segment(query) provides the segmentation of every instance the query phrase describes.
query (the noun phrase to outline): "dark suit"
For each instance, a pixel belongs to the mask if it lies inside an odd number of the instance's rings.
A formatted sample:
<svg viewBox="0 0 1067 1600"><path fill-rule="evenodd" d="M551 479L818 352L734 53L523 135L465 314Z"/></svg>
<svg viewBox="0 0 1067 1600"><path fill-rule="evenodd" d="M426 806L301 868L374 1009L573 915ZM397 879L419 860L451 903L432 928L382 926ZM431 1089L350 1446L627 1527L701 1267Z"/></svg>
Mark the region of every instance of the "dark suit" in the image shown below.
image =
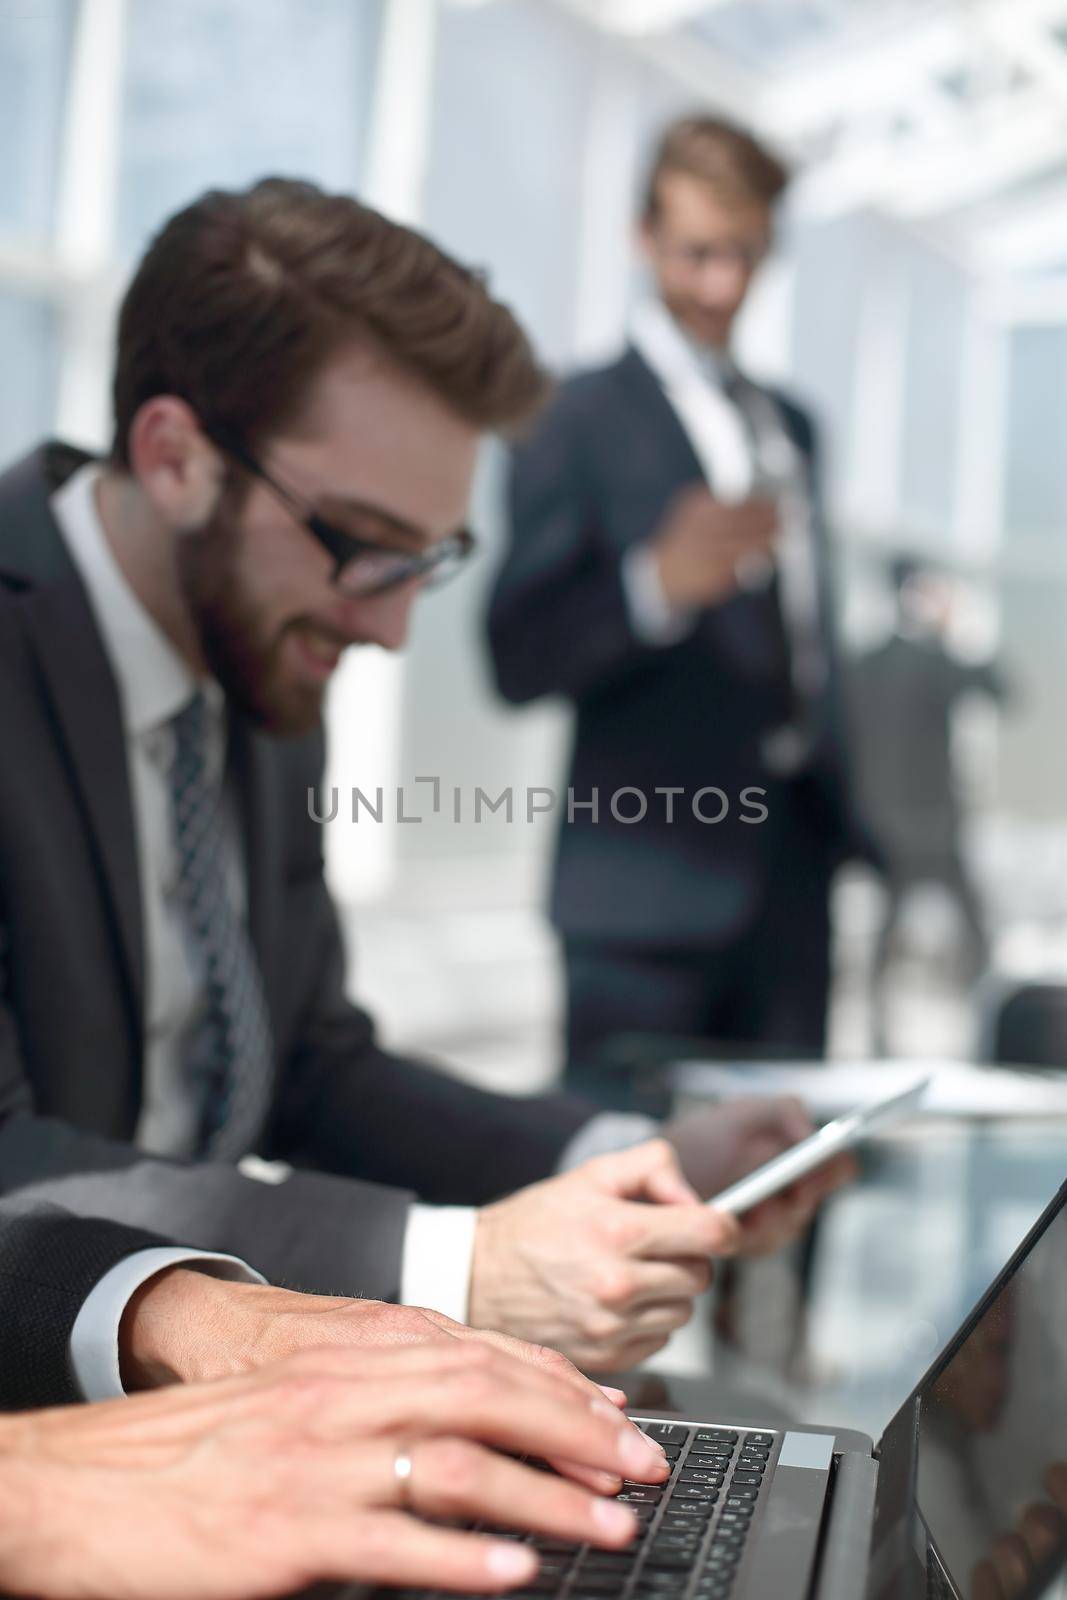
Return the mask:
<svg viewBox="0 0 1067 1600"><path fill-rule="evenodd" d="M962 852L964 817L952 756L952 718L960 701L970 694L983 694L1003 703L1009 688L993 663L967 663L952 654L937 635L914 636L897 633L851 664L849 682L857 781L865 815L881 856L887 897L872 970L879 1026L885 1029L879 985L889 964L893 939L908 891L921 882L940 883L951 893L964 920L965 972L969 982L978 977L988 964L988 943L981 897Z"/></svg>
<svg viewBox="0 0 1067 1600"><path fill-rule="evenodd" d="M69 1343L75 1321L89 1293L111 1268L136 1251L168 1242L159 1237L111 1222L73 1217L54 1207L26 1206L10 1201L0 1204L0 1411L69 1403L79 1399L69 1361Z"/></svg>
<svg viewBox="0 0 1067 1600"><path fill-rule="evenodd" d="M0 479L0 967L0 1191L26 1186L75 1210L179 1233L186 1243L242 1255L270 1277L312 1290L396 1296L403 1231L412 1190L429 1202L480 1204L550 1172L566 1143L590 1114L587 1105L562 1097L518 1101L469 1088L420 1063L395 1058L378 1047L370 1017L344 999L342 949L335 912L323 880L321 828L309 818L308 796L321 782L324 753L322 733L288 743L265 737L231 715L231 773L246 849L250 933L265 981L277 1058L275 1097L257 1152L307 1169L279 1187L252 1182L225 1165L191 1166L141 1157L131 1142L142 1102L143 938L131 795L116 684L86 597L48 506L48 495L85 457L57 446L32 456Z"/></svg>
<svg viewBox="0 0 1067 1600"><path fill-rule="evenodd" d="M680 489L703 480L701 465L656 376L634 348L618 362L567 381L534 435L515 452L511 488L512 538L490 606L489 634L499 689L514 703L557 694L572 702L576 713L568 781L579 803L599 789L600 819L581 809L560 828L551 910L566 943L570 981L570 1050L581 1055L596 1051L598 1030L697 1033L812 1049L821 1046L827 984L828 886L847 834L827 544L816 517L820 631L830 669L826 687L805 710L813 751L802 772L787 780L772 775L763 756L762 740L791 716L790 648L775 583L704 611L686 637L666 647L643 643L633 628L622 581L622 554L650 536ZM814 473L815 445L811 423L801 410L779 398L782 422ZM613 819L607 802L623 787L638 788L650 803L647 817L631 826ZM726 791L731 811L716 825L695 818L690 797L707 785ZM767 822L745 822L739 796L749 786L766 790ZM656 789L681 788L671 824ZM712 795L701 803L713 817L722 804Z"/></svg>

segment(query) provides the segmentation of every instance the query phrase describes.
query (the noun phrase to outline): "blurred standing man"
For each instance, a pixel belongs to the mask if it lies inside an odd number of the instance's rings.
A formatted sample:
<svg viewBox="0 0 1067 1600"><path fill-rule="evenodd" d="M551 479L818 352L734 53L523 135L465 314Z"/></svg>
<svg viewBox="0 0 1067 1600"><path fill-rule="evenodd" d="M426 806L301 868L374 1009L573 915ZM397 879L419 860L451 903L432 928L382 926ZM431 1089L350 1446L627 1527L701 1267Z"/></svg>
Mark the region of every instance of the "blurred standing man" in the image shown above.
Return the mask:
<svg viewBox="0 0 1067 1600"><path fill-rule="evenodd" d="M829 888L847 834L826 539L817 508L815 430L803 410L742 374L730 353L734 324L772 240L774 207L788 181L785 168L747 133L710 117L690 117L668 128L653 161L639 234L657 296L638 307L622 358L567 382L533 438L516 451L512 489L513 540L491 604L490 634L499 688L514 703L554 693L573 701L577 714L570 774L574 804L560 831L552 912L565 943L570 1074L588 1090L617 1094L606 1048L618 1033L684 1034L809 1055L824 1048L829 977ZM649 809L629 794L613 813L610 798L622 789L639 791ZM599 815L585 804L599 792Z"/></svg>
<svg viewBox="0 0 1067 1600"><path fill-rule="evenodd" d="M1003 706L1012 691L995 661L965 661L948 643L956 589L949 577L911 557L902 556L893 561L890 571L896 606L896 626L890 637L851 665L849 676L857 778L862 806L883 862L886 902L872 972L872 1003L876 1049L887 1049L888 1021L885 980L899 921L908 892L924 882L942 885L956 905L961 919L964 981L973 983L988 965L989 947L981 898L963 854L964 809L953 756L953 720L959 704L967 695L981 694Z"/></svg>

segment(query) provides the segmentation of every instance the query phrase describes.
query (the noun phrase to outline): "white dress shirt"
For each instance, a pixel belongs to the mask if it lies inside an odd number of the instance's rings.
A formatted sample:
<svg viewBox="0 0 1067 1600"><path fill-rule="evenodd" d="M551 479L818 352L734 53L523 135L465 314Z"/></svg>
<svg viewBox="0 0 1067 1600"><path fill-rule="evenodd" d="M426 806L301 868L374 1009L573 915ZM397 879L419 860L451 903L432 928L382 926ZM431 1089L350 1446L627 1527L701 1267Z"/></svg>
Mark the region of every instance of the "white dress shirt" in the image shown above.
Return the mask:
<svg viewBox="0 0 1067 1600"><path fill-rule="evenodd" d="M649 300L635 308L630 340L656 375L718 500L733 505L763 491L778 501L781 532L773 562L753 562L739 579L754 588L766 583L778 566L784 618L790 638L791 673L799 697L810 697L823 684L826 668L820 629L817 569L813 536L811 491L806 462L785 428L778 406L767 393L741 375L726 356L698 346L686 335L660 300ZM655 552L646 543L629 552L624 560L623 581L634 630L645 643L668 644L684 636L695 624L697 613L673 610L662 591ZM724 392L728 381L738 399Z"/></svg>
<svg viewBox="0 0 1067 1600"><path fill-rule="evenodd" d="M144 1100L134 1140L140 1148L157 1155L189 1159L193 1155L200 1110L182 1063L204 1018L203 982L185 937L167 779L173 751L172 718L200 688L206 694L212 714L208 759L221 774L226 745L225 700L217 683L200 684L129 585L109 545L95 501L101 467L92 463L79 470L52 498L52 510L85 588L116 678L125 733L140 880L145 948ZM157 1251L145 1251L126 1259L103 1278L81 1309L72 1337L72 1362L87 1399L119 1394L117 1339L121 1315L135 1290L163 1266L183 1261L205 1270L262 1282L244 1263L202 1252L174 1251L164 1260ZM432 1207L416 1204L409 1211L401 1262L401 1303L428 1307L465 1322L478 1211L468 1207ZM572 1140L559 1164L563 1171L592 1155L638 1142L655 1130L648 1118L594 1117ZM237 818L231 809L223 814L230 842L228 871L235 903L243 909L247 901ZM248 1176L283 1182L288 1169L251 1160L242 1166Z"/></svg>

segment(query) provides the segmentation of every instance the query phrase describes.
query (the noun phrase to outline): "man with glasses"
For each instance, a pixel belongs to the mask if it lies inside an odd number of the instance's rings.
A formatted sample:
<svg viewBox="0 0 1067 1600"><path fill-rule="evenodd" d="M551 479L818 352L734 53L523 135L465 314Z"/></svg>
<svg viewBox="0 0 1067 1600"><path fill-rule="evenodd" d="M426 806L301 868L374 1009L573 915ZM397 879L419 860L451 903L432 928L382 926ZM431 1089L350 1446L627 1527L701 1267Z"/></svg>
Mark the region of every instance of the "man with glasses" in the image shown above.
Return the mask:
<svg viewBox="0 0 1067 1600"><path fill-rule="evenodd" d="M606 1130L589 1104L562 1095L522 1101L481 1092L378 1046L370 1017L346 999L338 922L325 885L315 796L323 771L322 704L331 674L350 645L402 646L415 597L461 565L473 542L463 528L477 448L485 430L514 428L541 402L545 380L519 327L477 280L423 239L346 198L276 178L243 193L208 193L164 226L133 277L118 324L112 455L101 463L63 445L43 448L0 479L0 730L8 752L0 785L0 1185L249 1261L271 1280L326 1294L367 1295L558 1344L587 1365L627 1365L661 1346L708 1282L712 1253L773 1245L810 1213L818 1187L742 1229L700 1206L669 1144ZM119 1387L117 1347L138 1384L219 1375L234 1361L280 1356L322 1338L332 1317L344 1339L371 1343L424 1336L420 1314L349 1299L313 1312L285 1289L268 1296L147 1251L111 1273L72 1330L71 1357L83 1393L101 1397ZM714 1188L807 1130L799 1107L780 1104L716 1118L720 1156L697 1172ZM295 1168L282 1183L260 1182L237 1167L251 1153Z"/></svg>
<svg viewBox="0 0 1067 1600"><path fill-rule="evenodd" d="M735 323L773 238L774 210L788 179L782 164L748 133L712 117L693 115L666 130L652 163L638 240L655 292L636 309L622 359L567 382L535 431L515 452L512 488L512 540L493 598L489 626L499 688L514 703L556 694L574 705L576 719L569 779L576 804L561 824L551 912L564 940L568 995L568 1068L573 1085L617 1102L637 1036L699 1037L741 1052L818 1055L824 1047L829 973L829 887L847 838L827 546L817 509L815 433L807 413L741 371L730 348ZM648 805L643 816L632 798L613 810L608 800L622 790L638 791Z"/></svg>

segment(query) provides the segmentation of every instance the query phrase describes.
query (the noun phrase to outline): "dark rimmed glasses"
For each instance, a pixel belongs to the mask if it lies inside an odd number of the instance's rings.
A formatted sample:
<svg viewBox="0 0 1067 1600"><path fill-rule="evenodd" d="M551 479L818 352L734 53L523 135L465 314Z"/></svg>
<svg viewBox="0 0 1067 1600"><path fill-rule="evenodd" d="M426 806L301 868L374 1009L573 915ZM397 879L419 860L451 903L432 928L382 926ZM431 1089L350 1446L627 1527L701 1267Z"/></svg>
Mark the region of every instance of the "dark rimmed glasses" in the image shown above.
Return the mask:
<svg viewBox="0 0 1067 1600"><path fill-rule="evenodd" d="M372 598L416 580L425 587L441 587L460 572L476 548L475 536L467 529L462 529L420 552L407 552L390 545L359 538L339 528L320 515L307 500L267 472L240 438L223 426L201 424L206 437L275 496L301 526L327 551L335 563L332 582L340 591L353 598Z"/></svg>

